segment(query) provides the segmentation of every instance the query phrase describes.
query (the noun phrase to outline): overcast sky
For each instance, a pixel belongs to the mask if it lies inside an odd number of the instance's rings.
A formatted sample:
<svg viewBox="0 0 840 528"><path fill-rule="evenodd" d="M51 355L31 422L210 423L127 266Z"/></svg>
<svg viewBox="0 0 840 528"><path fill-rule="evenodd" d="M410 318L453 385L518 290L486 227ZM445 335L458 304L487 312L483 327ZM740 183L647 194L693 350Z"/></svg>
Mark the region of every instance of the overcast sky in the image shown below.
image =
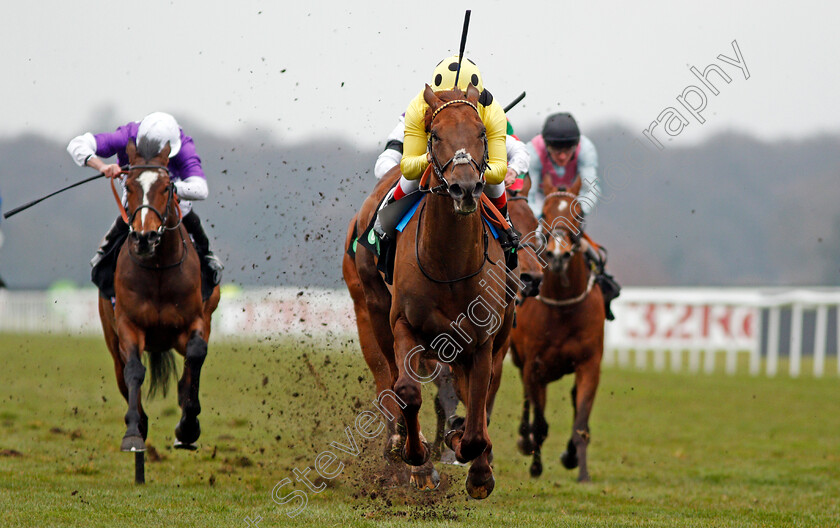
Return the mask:
<svg viewBox="0 0 840 528"><path fill-rule="evenodd" d="M528 97L508 115L515 125L540 122L549 113L560 109L573 112L584 129L616 120L640 133L669 105L690 116L675 100L688 86L701 84L688 68L718 64L733 79L729 85L713 77L720 95L709 95L702 126L695 118L670 144L689 144L730 128L770 139L840 131L840 36L837 4L826 2L653 1L615 2L600 1L364 2L175 1L127 2L17 2L4 4L0 25L2 110L0 137L36 132L64 141L87 130L100 114L113 112L114 126L160 109L223 134L253 130L283 141L296 142L324 135L342 135L364 147L380 145L411 98L427 83L438 60L457 51L465 8L473 9L467 51L483 72L485 86L505 105L525 89ZM735 58L732 41L736 39L750 76L716 58L721 54Z"/></svg>

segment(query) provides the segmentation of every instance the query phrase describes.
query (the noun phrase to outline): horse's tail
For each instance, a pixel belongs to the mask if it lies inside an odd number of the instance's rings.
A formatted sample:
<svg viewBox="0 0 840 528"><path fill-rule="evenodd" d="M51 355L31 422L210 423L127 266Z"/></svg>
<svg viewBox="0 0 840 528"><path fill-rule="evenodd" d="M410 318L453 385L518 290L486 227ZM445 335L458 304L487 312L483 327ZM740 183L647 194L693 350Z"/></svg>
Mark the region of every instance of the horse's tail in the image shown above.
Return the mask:
<svg viewBox="0 0 840 528"><path fill-rule="evenodd" d="M148 358L148 365L151 376L148 397L149 399L154 398L160 392L164 398L167 395L170 378L177 379L177 367L172 349L160 352L149 352L146 354Z"/></svg>

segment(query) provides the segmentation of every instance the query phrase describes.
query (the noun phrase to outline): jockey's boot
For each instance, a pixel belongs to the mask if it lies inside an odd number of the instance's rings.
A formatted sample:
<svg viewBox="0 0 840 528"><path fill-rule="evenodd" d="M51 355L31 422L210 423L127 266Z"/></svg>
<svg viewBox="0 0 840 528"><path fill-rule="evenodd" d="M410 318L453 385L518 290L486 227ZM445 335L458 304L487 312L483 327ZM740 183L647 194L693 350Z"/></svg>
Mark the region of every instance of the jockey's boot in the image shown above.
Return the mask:
<svg viewBox="0 0 840 528"><path fill-rule="evenodd" d="M91 273L91 280L99 289L102 296L110 300L114 295L114 277L117 258L119 250L127 235L129 229L127 224L123 221L122 217L117 217L102 240L99 248L90 262L92 268Z"/></svg>
<svg viewBox="0 0 840 528"><path fill-rule="evenodd" d="M220 260L210 251L208 238L202 227L200 219L194 211L192 211L183 217L182 221L187 230L188 234L192 237L195 248L199 256L202 270L202 275L206 275L211 282L213 286L217 285L221 282L223 266Z"/></svg>
<svg viewBox="0 0 840 528"><path fill-rule="evenodd" d="M510 227L500 235L500 243L504 251L506 263L509 270L515 269L518 265L518 256L517 252L520 244L520 233L514 227L508 213L508 206L506 204L499 209L500 214L504 217Z"/></svg>
<svg viewBox="0 0 840 528"><path fill-rule="evenodd" d="M605 314L607 320L614 320L614 315L611 309L611 302L620 295L621 288L613 276L606 272L606 258L600 253L595 250L591 245L587 245L586 254L586 258L595 264L596 279L596 283L600 286L605 305Z"/></svg>
<svg viewBox="0 0 840 528"><path fill-rule="evenodd" d="M390 189L384 198L377 211L373 229L381 241L385 242L389 240L389 236L386 231L386 226L383 226L381 213L383 209L390 204L396 202L394 198L394 194L396 187ZM397 226L388 226L390 232Z"/></svg>

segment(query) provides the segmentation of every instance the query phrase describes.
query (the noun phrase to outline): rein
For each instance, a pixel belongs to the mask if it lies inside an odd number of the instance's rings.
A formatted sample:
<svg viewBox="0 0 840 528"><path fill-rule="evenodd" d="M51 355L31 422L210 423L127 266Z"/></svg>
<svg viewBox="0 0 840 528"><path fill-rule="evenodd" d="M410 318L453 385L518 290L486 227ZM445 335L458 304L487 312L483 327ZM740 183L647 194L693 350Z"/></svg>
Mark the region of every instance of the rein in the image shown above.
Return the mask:
<svg viewBox="0 0 840 528"><path fill-rule="evenodd" d="M424 276L431 281L440 284L449 284L458 282L472 278L479 274L482 270L486 262L490 262L488 251L489 241L486 228L482 218L482 228L484 248L484 257L478 269L474 272L465 276L456 279L446 280L439 280L430 276L423 267L420 261L419 252L419 244L420 232L422 224L422 219L426 204L424 202L419 214L417 228L415 234L415 256L418 267Z"/></svg>

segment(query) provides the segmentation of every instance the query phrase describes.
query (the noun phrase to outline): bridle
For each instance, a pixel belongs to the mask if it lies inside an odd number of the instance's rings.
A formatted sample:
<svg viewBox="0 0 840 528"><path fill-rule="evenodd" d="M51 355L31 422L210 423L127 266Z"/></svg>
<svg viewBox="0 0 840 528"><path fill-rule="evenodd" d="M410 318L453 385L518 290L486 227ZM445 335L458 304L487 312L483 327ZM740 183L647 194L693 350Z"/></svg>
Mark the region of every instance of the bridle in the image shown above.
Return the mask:
<svg viewBox="0 0 840 528"><path fill-rule="evenodd" d="M488 144L486 133L482 134L482 138L484 146L484 153L480 164L464 149L458 149L452 157L445 163L441 165L435 154L434 147L434 135L430 133L427 145L427 149L431 156L431 164L435 174L442 183L434 187L425 187L421 184L420 188L421 192L438 194L439 195L449 195L450 184L445 178L444 173L450 165L456 166L463 164L469 164L473 166L479 177L479 181L483 186L485 182L484 174L489 164L489 155ZM476 105L465 99L456 99L445 103L436 109L432 115L429 125L429 131L438 114L444 109L452 105L459 104L465 104L471 107L478 113L478 109Z"/></svg>
<svg viewBox="0 0 840 528"><path fill-rule="evenodd" d="M571 248L567 249L559 257L550 252L549 257L553 263L560 259L559 265L562 273L561 282L564 286L568 286L568 278L566 274L568 265L575 253L579 252L582 248L581 242L582 234L581 230L573 231L567 226L552 227L551 236L556 239L554 233L562 231L567 234L572 243ZM590 293L595 281L596 275L590 268L586 289L579 295L573 298L565 299L554 299L546 298L538 294L535 298L550 306L566 306L578 303L587 297ZM545 197L545 202L554 197L562 197L574 200L576 195L563 191L556 191ZM539 225L537 232L542 235L542 221Z"/></svg>
<svg viewBox="0 0 840 528"><path fill-rule="evenodd" d="M163 237L166 231L171 231L178 230L182 222L182 216L180 207L175 199L175 182L171 181L171 173L167 167L158 165L130 165L122 172L127 173L133 170L146 169L151 169L159 172L164 171L170 178L170 182L167 188L167 200L162 213L153 206L149 204L141 204L130 213L127 217L126 221L129 227L128 236L136 232L133 225L134 220L137 214L143 209L147 209L154 213L160 220L160 227L155 231L157 235L154 239L149 241L153 254ZM186 241L181 233L183 248L181 259L177 262L163 266L149 266L145 264L129 251L129 254L136 263L142 267L153 269L166 269L179 266L183 263L186 258L187 252ZM178 214L178 221L174 226L170 227L166 225L169 217L170 205L174 202ZM122 203L120 202L120 206L122 209Z"/></svg>
<svg viewBox="0 0 840 528"><path fill-rule="evenodd" d="M463 148L456 151L452 158L441 166L434 151L433 142L434 136L430 134L427 147L431 157L431 164L435 174L442 183L434 187L424 187L421 179L420 191L424 193L431 193L439 195L449 196L450 183L444 178L444 173L450 165L470 164L477 171L479 182L483 185L485 181L484 174L488 166L489 156L486 134L482 135L484 147L483 157L480 164L474 160L470 154ZM423 213L425 209L424 203L418 216L418 223L415 235L415 256L418 267L422 273L428 280L440 284L450 284L473 278L481 272L486 262L490 261L488 253L488 237L486 227L482 218L484 253L481 264L476 271L461 277L449 280L441 280L433 278L422 266L419 255L419 240ZM435 110L429 124L429 130L437 115L445 108L457 104L467 104L478 113L478 109L475 104L463 99L457 99L445 103Z"/></svg>

